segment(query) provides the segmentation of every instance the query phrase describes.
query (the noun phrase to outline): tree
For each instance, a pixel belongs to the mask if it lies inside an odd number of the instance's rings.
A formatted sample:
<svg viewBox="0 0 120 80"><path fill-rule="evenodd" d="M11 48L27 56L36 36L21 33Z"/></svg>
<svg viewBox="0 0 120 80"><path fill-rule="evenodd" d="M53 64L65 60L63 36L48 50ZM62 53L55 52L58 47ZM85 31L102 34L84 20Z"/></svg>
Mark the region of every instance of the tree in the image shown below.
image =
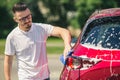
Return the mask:
<svg viewBox="0 0 120 80"><path fill-rule="evenodd" d="M0 31L1 29L0 36L1 34L0 38L5 38L10 31L14 28L16 24L13 20L12 18L12 16L13 18L11 9L13 5L17 2L21 1L22 2L26 2L31 10L33 18L33 21L36 22L51 23L49 24L61 26L66 28L66 27L70 26L69 25L74 27L75 28L82 28L84 25L86 21L92 13L96 10L108 8L119 7L119 1L117 0L85 0L0 0Z"/></svg>
<svg viewBox="0 0 120 80"><path fill-rule="evenodd" d="M5 4L5 1L2 0L1 2L0 9L0 31L1 29L0 34L0 38L5 38L9 32L13 29L15 24L13 20L10 12L8 7L5 6L8 6L6 2Z"/></svg>
<svg viewBox="0 0 120 80"><path fill-rule="evenodd" d="M89 17L95 10L98 10L108 8L112 8L110 7L114 8L112 7L117 7L117 3L113 0L108 0L110 1L104 0L78 0L80 1L76 0L75 2L76 10L77 8L76 12L77 14L74 20L73 20L76 24L77 26L75 27L79 27L82 28Z"/></svg>

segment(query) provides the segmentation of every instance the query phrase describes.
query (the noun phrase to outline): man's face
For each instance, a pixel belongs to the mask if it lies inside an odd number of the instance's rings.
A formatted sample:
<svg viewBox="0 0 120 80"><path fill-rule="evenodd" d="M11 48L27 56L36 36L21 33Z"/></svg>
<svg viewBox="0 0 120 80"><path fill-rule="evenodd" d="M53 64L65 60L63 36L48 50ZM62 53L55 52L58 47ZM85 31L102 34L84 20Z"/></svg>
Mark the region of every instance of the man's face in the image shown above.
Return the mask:
<svg viewBox="0 0 120 80"><path fill-rule="evenodd" d="M29 9L27 9L24 11L15 12L14 16L14 20L18 23L21 30L28 31L30 30L32 22L32 17L31 13Z"/></svg>

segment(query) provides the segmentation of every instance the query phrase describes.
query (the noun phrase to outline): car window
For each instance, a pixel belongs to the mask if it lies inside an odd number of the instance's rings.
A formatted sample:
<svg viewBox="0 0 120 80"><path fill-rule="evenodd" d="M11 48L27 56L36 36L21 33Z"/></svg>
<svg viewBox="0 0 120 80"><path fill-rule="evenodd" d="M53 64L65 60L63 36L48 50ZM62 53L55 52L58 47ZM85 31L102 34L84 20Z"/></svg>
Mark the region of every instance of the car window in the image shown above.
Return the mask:
<svg viewBox="0 0 120 80"><path fill-rule="evenodd" d="M82 37L81 42L83 44L88 44L93 45L97 47L100 47L110 49L120 49L120 17L107 17L105 18L97 19L91 22L87 27L85 32Z"/></svg>

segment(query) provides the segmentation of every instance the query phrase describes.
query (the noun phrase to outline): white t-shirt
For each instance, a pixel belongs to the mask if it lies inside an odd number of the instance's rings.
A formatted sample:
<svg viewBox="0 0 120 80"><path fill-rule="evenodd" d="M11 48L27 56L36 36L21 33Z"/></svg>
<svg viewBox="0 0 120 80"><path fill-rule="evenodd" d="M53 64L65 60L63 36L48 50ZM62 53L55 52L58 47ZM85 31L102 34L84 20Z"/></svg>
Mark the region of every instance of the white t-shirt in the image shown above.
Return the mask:
<svg viewBox="0 0 120 80"><path fill-rule="evenodd" d="M32 23L32 25L30 31L26 32L23 31L18 28L20 27L16 27L8 36L6 41L5 54L8 55L16 55L18 68L18 74L19 80L41 80L45 79L49 77L49 73L47 57L46 52L46 41L48 37L51 33L53 29L53 26L51 25L39 23Z"/></svg>

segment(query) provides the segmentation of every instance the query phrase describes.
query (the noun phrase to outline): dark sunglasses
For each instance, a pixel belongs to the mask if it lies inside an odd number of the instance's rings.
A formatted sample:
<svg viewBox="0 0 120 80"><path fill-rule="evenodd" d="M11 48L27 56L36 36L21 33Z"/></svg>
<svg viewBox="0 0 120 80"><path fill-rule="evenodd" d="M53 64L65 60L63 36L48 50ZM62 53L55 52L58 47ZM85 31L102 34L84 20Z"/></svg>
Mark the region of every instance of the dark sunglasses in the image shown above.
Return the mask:
<svg viewBox="0 0 120 80"><path fill-rule="evenodd" d="M17 19L21 22L24 22L28 19L30 19L31 15L31 14L28 15L20 19Z"/></svg>

